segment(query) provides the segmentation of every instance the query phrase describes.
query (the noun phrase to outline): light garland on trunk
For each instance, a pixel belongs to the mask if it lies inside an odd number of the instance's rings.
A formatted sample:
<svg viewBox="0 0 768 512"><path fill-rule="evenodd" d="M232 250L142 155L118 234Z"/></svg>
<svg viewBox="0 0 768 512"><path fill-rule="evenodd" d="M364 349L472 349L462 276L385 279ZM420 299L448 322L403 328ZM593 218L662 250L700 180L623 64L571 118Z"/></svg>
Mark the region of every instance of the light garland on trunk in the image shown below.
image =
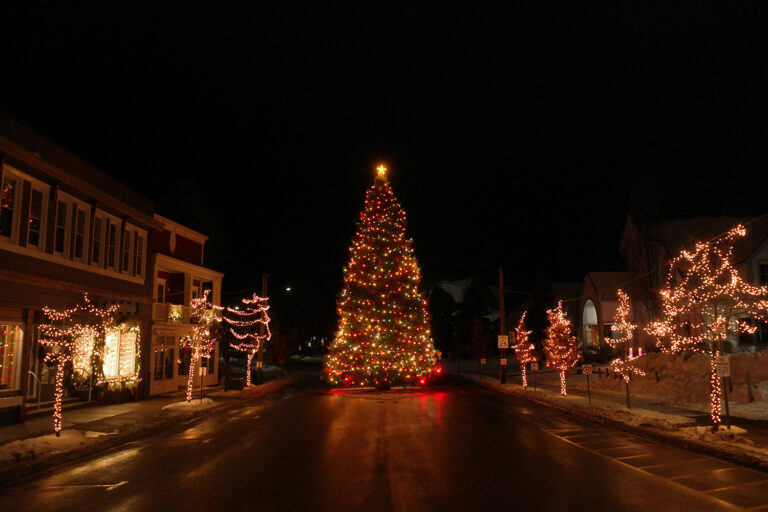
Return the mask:
<svg viewBox="0 0 768 512"><path fill-rule="evenodd" d="M610 326L612 331L616 336L605 340L613 348L621 351L621 356L612 360L610 364L614 372L620 374L626 383L629 383L633 375L643 376L645 373L637 367L637 361L641 354L633 357L632 344L633 333L637 326L629 321L629 314L631 307L631 302L629 296L620 289L616 292L619 299L619 305L614 316L614 324Z"/></svg>
<svg viewBox="0 0 768 512"><path fill-rule="evenodd" d="M182 338L182 345L191 349L186 398L187 402L191 401L197 359L209 359L214 351L215 344L218 339L212 332L212 328L222 321L218 312L224 308L212 304L208 299L211 290L205 290L203 296L191 300L192 335ZM203 378L201 373L201 384Z"/></svg>

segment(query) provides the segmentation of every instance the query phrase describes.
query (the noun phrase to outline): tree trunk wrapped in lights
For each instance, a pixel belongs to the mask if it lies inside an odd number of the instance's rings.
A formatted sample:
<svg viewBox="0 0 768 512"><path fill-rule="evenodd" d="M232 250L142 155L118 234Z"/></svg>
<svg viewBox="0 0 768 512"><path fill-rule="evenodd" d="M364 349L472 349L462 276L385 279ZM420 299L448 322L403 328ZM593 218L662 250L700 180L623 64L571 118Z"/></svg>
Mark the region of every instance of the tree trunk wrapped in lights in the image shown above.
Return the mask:
<svg viewBox="0 0 768 512"><path fill-rule="evenodd" d="M115 322L114 314L119 306L115 305L105 308L98 307L91 302L87 294L83 294L83 301L70 309L58 310L48 307L43 307L43 313L49 322L40 324L41 337L38 342L46 348L45 361L55 363L57 368L55 380L53 420L54 418L54 431L58 437L62 428L62 401L64 390L64 379L67 366L75 361L82 362L83 368L91 374L98 370L97 366L103 356L102 352L107 331L114 328Z"/></svg>
<svg viewBox="0 0 768 512"><path fill-rule="evenodd" d="M267 297L260 297L254 293L252 299L243 299L244 309L227 308L230 317L225 319L230 326L230 332L238 341L229 345L239 351L246 353L247 357L246 372L246 386L251 387L251 364L254 356L258 351L261 344L269 341L271 334L269 327L270 319L268 315L269 308Z"/></svg>
<svg viewBox="0 0 768 512"><path fill-rule="evenodd" d="M223 308L212 304L208 299L210 291L206 290L202 297L191 299L191 312L192 334L182 340L183 344L191 350L191 354L186 397L187 402L191 401L195 373L198 359L209 359L214 352L214 348L218 338L214 332L221 319L218 313ZM201 383L203 378L201 373Z"/></svg>
<svg viewBox="0 0 768 512"><path fill-rule="evenodd" d="M325 362L324 374L329 383L361 386L372 385L385 390L395 384L425 382L434 367L434 351L426 298L419 289L421 274L412 247L412 240L405 236L406 214L393 193L384 167L380 165L374 185L367 191L364 208L360 215L350 249L350 259L344 271L344 287L337 302L338 329Z"/></svg>
<svg viewBox="0 0 768 512"><path fill-rule="evenodd" d="M715 362L724 350L724 344L729 334L754 333L757 327L749 324L749 320L765 321L768 310L768 286L755 287L743 281L733 264L732 257L735 240L746 235L746 229L740 225L710 241L697 243L692 252L684 250L669 263L665 287L659 292L662 305L661 317L647 326L647 331L656 337L659 348L667 354L687 351L705 353L710 358L711 416L715 427L721 422L721 388Z"/></svg>
<svg viewBox="0 0 768 512"><path fill-rule="evenodd" d="M575 337L571 335L571 325L562 308L562 301L559 301L557 307L546 312L550 325L545 329L546 335L542 343L544 353L546 357L545 362L546 366L560 371L561 395L567 395L566 382L566 372L575 367L582 357Z"/></svg>
<svg viewBox="0 0 768 512"><path fill-rule="evenodd" d="M523 313L515 330L515 344L510 347L514 349L516 358L521 367L522 386L527 389L527 381L526 364L536 362L535 346L529 342L529 337L532 331L525 330L525 320L527 311Z"/></svg>

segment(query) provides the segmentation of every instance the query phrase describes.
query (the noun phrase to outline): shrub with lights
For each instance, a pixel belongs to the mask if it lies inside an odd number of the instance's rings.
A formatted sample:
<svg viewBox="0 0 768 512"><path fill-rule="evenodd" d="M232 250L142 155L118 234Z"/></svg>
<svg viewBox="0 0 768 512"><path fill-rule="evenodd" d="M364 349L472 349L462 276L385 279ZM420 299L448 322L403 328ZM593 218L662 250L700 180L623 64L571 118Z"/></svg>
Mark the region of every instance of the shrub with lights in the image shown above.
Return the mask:
<svg viewBox="0 0 768 512"><path fill-rule="evenodd" d="M337 302L338 328L325 363L324 371L327 381L333 385L375 386L380 389L387 389L396 384L425 384L435 367L434 352L426 297L420 290L421 272L413 253L412 240L405 236L406 214L393 192L384 167L380 166L372 187L368 190L352 241L348 265L344 269L344 287Z"/></svg>
<svg viewBox="0 0 768 512"><path fill-rule="evenodd" d="M561 395L567 395L566 382L566 372L575 367L582 358L576 339L571 333L571 325L562 308L562 301L559 301L557 307L546 312L550 324L546 329L546 336L542 343L546 366L560 371Z"/></svg>
<svg viewBox="0 0 768 512"><path fill-rule="evenodd" d="M695 352L706 354L710 358L711 418L716 427L722 420L721 386L716 364L717 358L724 352L724 344L729 335L755 332L757 328L750 320L765 322L768 311L768 286L755 287L743 281L732 261L735 240L746 235L746 229L740 225L709 241L697 243L692 251L684 250L669 263L665 287L659 291L662 309L661 318L647 325L647 331L657 338L657 344L664 353Z"/></svg>
<svg viewBox="0 0 768 512"><path fill-rule="evenodd" d="M606 342L613 348L619 351L619 357L613 359L610 364L613 371L619 374L628 385L633 375L643 376L645 373L637 367L638 359L642 354L641 350L638 354L633 354L632 341L634 332L637 326L629 321L629 315L631 307L630 298L623 290L619 289L617 292L619 303L614 318L614 322L611 326L612 338L606 338Z"/></svg>

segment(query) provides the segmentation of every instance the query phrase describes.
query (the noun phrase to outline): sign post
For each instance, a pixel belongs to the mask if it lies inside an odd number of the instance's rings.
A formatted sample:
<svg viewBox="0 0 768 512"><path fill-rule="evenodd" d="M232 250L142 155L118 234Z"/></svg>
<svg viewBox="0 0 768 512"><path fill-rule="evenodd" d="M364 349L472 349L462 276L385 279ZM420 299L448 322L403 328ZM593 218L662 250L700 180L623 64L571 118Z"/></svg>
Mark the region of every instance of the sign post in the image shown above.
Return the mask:
<svg viewBox="0 0 768 512"><path fill-rule="evenodd" d="M582 365L582 373L586 376L587 384L588 400L590 406L591 404L591 393L589 380L589 376L592 372L593 369L591 364L584 364L586 365Z"/></svg>
<svg viewBox="0 0 768 512"><path fill-rule="evenodd" d="M531 370L533 374L533 388L535 392L536 390L536 373L538 372L539 366L537 361L535 361L530 363L531 365Z"/></svg>
<svg viewBox="0 0 768 512"><path fill-rule="evenodd" d="M500 312L500 334L498 338L498 342L500 351L500 384L506 383L506 350L509 345L509 337L505 334L506 330L506 320L504 296L504 284L503 267L499 266L499 290Z"/></svg>

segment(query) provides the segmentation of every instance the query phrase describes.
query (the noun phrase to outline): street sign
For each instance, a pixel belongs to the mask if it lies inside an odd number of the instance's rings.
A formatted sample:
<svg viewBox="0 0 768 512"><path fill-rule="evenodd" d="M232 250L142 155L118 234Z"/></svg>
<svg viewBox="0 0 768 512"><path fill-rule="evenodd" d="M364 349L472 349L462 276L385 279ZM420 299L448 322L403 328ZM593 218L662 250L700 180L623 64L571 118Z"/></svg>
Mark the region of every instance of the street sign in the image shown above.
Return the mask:
<svg viewBox="0 0 768 512"><path fill-rule="evenodd" d="M531 362L531 371L538 371L539 367L539 366L538 362Z"/></svg>
<svg viewBox="0 0 768 512"><path fill-rule="evenodd" d="M263 367L263 363L261 361L257 361L256 364L256 368L258 369Z"/></svg>
<svg viewBox="0 0 768 512"><path fill-rule="evenodd" d="M498 335L498 348L502 349L506 349L509 348L509 336L507 335Z"/></svg>
<svg viewBox="0 0 768 512"><path fill-rule="evenodd" d="M502 366L506 366L507 364L507 359L505 358L501 358L500 361L500 365Z"/></svg>
<svg viewBox="0 0 768 512"><path fill-rule="evenodd" d="M483 365L487 364L486 363L486 358L481 358L480 360L480 364Z"/></svg>
<svg viewBox="0 0 768 512"><path fill-rule="evenodd" d="M592 365L588 364L584 364L583 366L582 364L582 372L584 375L588 375L592 374L593 369Z"/></svg>
<svg viewBox="0 0 768 512"><path fill-rule="evenodd" d="M716 365L716 371L719 377L731 377L731 370L730 365L729 356L725 355L717 356Z"/></svg>

